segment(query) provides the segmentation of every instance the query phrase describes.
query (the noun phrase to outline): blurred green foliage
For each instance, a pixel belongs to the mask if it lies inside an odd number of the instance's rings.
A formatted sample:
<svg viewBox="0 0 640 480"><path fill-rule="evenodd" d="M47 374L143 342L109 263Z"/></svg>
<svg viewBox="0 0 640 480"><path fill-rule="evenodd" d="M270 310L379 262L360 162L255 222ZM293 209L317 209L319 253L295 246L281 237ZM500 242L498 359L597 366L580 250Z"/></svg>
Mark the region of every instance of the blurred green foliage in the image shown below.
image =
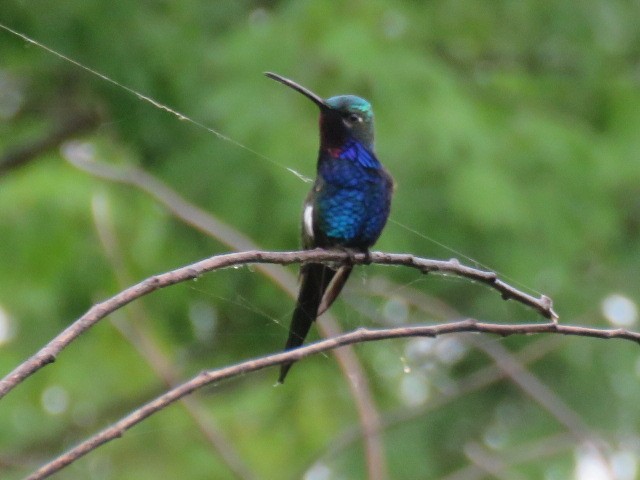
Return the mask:
<svg viewBox="0 0 640 480"><path fill-rule="evenodd" d="M486 2L466 0L432 1L149 1L141 2L4 0L0 6L0 22L231 138L232 142L151 105L127 91L0 29L0 155L47 137L68 120L86 111L100 111L101 123L80 138L99 162L143 167L185 197L268 249L294 249L298 244L299 211L308 186L288 169L313 177L317 144L317 112L311 103L261 76L267 69L290 77L325 96L354 92L372 101L377 117L377 152L398 182L391 222L376 248L489 266L526 291L552 296L562 322L607 327L602 302L613 295L633 310L638 297L640 206L640 14L636 3L619 0ZM498 467L503 478L577 479L586 461L609 461L611 479L637 479L640 415L637 345L580 338L490 338L461 336L442 340L399 340L356 347L387 428L382 432L391 479L495 478L474 466L479 450ZM293 302L258 272L245 268L218 272L153 294L90 330L48 366L0 401L0 468L2 478L19 478L166 388L116 325L137 324L185 379L205 368L216 368L281 349ZM6 374L99 300L140 279L230 249L179 221L141 191L89 176L65 161L61 145L0 176L0 316L9 330L0 344L0 370ZM198 398L245 465L257 478L358 479L366 476L356 411L344 378L330 355L298 363L284 387L272 388L277 372L263 371L210 388ZM492 290L449 277L424 277L408 269L362 268L334 310L344 328L442 321L435 307L441 301L462 315L502 322L542 321L531 311L503 301ZM180 406L173 406L60 473L59 479L235 478ZM476 373L502 371L487 351L497 344L527 362L527 367L600 443L602 456L594 457L586 441L508 377L464 393ZM418 309L406 299L413 289L429 296L433 311ZM118 261L103 246L95 223L110 228ZM393 282L384 295L374 294L371 287L380 281Z"/></svg>

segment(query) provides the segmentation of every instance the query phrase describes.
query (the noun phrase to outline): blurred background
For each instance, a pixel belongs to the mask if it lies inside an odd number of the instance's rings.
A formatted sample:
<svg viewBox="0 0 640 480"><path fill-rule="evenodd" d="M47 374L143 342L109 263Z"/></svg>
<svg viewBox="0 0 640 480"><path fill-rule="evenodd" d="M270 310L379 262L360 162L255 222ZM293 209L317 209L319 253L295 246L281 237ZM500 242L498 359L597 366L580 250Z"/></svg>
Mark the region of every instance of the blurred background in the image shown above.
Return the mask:
<svg viewBox="0 0 640 480"><path fill-rule="evenodd" d="M267 69L292 78L323 96L352 93L367 98L375 107L378 156L398 181L391 220L375 249L443 259L455 257L467 265L490 268L526 293L550 295L564 324L637 329L638 273L640 269L640 13L637 2L617 0L557 1L241 1L149 0L140 2L5 0L0 4L0 22L116 81L119 86L0 29L0 370L4 376L97 302L150 275L253 244L265 249L290 250L298 247L300 208L310 185L300 177L314 177L318 139L317 108L301 96L262 76ZM348 376L331 353L296 363L284 385L274 389L275 368L223 382L167 409L62 471L56 478L75 479L448 479L636 479L640 449L640 350L632 342L553 336L501 338L469 334L430 339L404 339L356 345ZM0 477L16 480L175 384L200 372L281 350L294 303L283 287L254 267L219 271L155 293L108 317L65 350L55 363L35 374L0 401ZM437 323L469 317L500 323L544 322L541 316L469 281L397 268L359 267L341 298L317 326L327 330ZM180 202L189 202L209 214L207 227L193 223ZM183 120L130 92L142 93L196 121ZM273 269L293 287L297 267ZM365 442L363 424L379 431ZM324 335L314 326L310 340Z"/></svg>

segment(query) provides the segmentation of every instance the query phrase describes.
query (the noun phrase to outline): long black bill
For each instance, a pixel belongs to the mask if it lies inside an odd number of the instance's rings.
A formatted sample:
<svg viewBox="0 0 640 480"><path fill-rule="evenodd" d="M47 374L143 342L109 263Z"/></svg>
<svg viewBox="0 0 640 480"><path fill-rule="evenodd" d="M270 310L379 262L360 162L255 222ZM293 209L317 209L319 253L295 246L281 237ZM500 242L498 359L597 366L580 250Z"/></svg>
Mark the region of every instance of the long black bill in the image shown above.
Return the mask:
<svg viewBox="0 0 640 480"><path fill-rule="evenodd" d="M326 109L330 108L326 103L324 99L308 89L291 80L287 78L271 72L264 72L265 76L281 83L297 91L307 97L322 109Z"/></svg>

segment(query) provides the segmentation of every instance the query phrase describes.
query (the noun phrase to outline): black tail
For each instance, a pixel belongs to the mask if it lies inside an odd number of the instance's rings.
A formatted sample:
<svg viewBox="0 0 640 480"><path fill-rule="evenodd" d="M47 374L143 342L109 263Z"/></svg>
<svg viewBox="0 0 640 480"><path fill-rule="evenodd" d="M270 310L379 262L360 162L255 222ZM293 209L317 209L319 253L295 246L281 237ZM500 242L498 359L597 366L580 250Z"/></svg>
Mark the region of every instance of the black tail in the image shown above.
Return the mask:
<svg viewBox="0 0 640 480"><path fill-rule="evenodd" d="M318 315L318 310L324 295L324 293L336 272L332 269L322 264L312 264L304 264L301 269L301 283L298 297L296 307L293 314L289 332L289 336L285 347L285 351L293 349L302 345L306 336L310 329L311 325ZM293 363L286 363L281 366L280 374L278 382L283 383L288 371L291 367Z"/></svg>

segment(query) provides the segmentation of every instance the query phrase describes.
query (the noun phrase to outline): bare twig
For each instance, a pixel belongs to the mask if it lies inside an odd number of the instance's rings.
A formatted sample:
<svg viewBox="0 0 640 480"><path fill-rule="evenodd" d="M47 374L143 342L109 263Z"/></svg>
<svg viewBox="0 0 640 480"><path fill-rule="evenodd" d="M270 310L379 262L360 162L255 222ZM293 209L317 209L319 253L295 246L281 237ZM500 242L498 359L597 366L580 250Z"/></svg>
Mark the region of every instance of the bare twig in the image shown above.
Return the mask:
<svg viewBox="0 0 640 480"><path fill-rule="evenodd" d="M499 457L500 467L496 473L504 474L509 472L507 469L532 460L540 460L541 458L557 456L561 452L574 448L576 444L575 440L570 434L556 434L527 443L501 452L501 457ZM478 467L475 462L470 465L452 473L439 480L479 480L487 478L486 471ZM479 447L476 443L476 452ZM464 452L468 454L468 449Z"/></svg>
<svg viewBox="0 0 640 480"><path fill-rule="evenodd" d="M408 411L404 408L397 414L387 414L380 427L386 430L396 424L408 421L433 409L442 407L450 401L501 379L510 379L543 408L569 429L572 435L581 442L587 442L596 449L602 449L602 442L575 411L570 407L526 367L526 363L542 357L557 343L547 338L526 349L528 354L520 358L508 350L501 344L476 335L461 335L460 340L486 353L495 364L473 373L464 379L456 383L456 387L440 393L440 395L430 399L426 406ZM454 321L464 317L454 306L414 288L394 283L386 277L373 279L362 293L388 298L392 296L401 295L404 302L418 310L421 316L426 316L438 322ZM356 429L350 428L332 442L329 448L315 463L341 451L361 435ZM365 310L361 312L371 318L371 325L380 324L390 326L383 318ZM560 337L556 337L556 341L561 341ZM359 306L352 305L356 310Z"/></svg>
<svg viewBox="0 0 640 480"><path fill-rule="evenodd" d="M381 436L381 418L373 399L367 376L352 347L338 350L341 354L339 365L343 372L355 403L358 414L365 451L366 462L368 474L367 480L384 480L388 478L386 457ZM343 333L340 329L338 322L333 321L325 324L325 315L322 319L324 337L335 337Z"/></svg>
<svg viewBox="0 0 640 480"><path fill-rule="evenodd" d="M570 431L576 439L583 440L595 437L584 420L572 409L549 387L528 370L502 345L496 343L489 345L484 345L482 350L493 359L496 365L522 390L552 415L556 420Z"/></svg>
<svg viewBox="0 0 640 480"><path fill-rule="evenodd" d="M507 471L507 465L500 457L489 452L476 442L471 442L463 447L464 454L467 458L477 469L490 476L499 480L525 480L518 472Z"/></svg>
<svg viewBox="0 0 640 480"><path fill-rule="evenodd" d="M496 342L487 342L482 339L472 337L466 338L467 342L479 349L489 356L500 370L516 385L556 419L561 424L565 426L576 439L592 443L596 449L601 442L587 424L576 411L572 409L550 388L528 369L520 360L501 344ZM412 297L417 307L425 313L429 311L423 292L414 291ZM449 310L455 313L455 307L448 305ZM461 314L456 311L455 318L461 318ZM598 452L601 456L603 452Z"/></svg>
<svg viewBox="0 0 640 480"><path fill-rule="evenodd" d="M132 321L121 322L112 317L113 324L123 336L137 351L157 377L161 379L166 387L169 388L179 383L181 376L178 370L166 355L148 327L149 317L141 301L131 305L129 309L120 311L128 315ZM242 480L254 480L258 478L245 462L215 422L212 415L197 397L184 397L181 401L182 406L220 459L226 464L234 478ZM92 203L94 224L106 256L121 288L131 283L130 275L127 270L107 204L102 196L95 196Z"/></svg>
<svg viewBox="0 0 640 480"><path fill-rule="evenodd" d="M557 325L557 315L553 310L551 300L545 296L537 298L520 291L498 279L495 273L479 270L462 265L456 260L445 261L424 259L408 254L394 254L374 252L368 255L318 249L313 250L284 252L251 251L218 255L166 273L152 276L89 309L87 313L74 322L33 356L0 381L0 399L23 380L44 366L55 361L56 356L72 341L108 314L138 298L162 288L182 282L195 279L207 272L232 266L259 263L272 263L284 265L305 262L343 262L350 261L356 264L402 265L417 269L424 273L435 272L449 274L471 279L488 285L500 292L505 299L511 298L538 311L545 317L552 320L551 325ZM615 336L637 340L640 335L623 330L618 330ZM537 333L537 330L523 329L514 325L514 333ZM537 325L545 331L549 331L547 325ZM562 327L568 329L582 327Z"/></svg>
<svg viewBox="0 0 640 480"><path fill-rule="evenodd" d="M464 340L485 353L493 360L496 366L520 388L561 423L579 440L592 440L596 438L582 418L562 400L559 396L528 369L507 349L499 343L486 341L472 336L466 336ZM407 301L426 314L433 314L432 300L422 292L408 287L403 292ZM439 317L442 321L462 318L464 316L452 306L438 300L437 304L439 313L447 315Z"/></svg>
<svg viewBox="0 0 640 480"><path fill-rule="evenodd" d="M621 330L608 330L559 325L555 323L507 325L501 324L483 323L468 319L457 322L428 326L410 326L398 328L373 330L363 328L332 338L324 340L293 350L246 361L229 367L203 372L139 408L117 422L41 468L26 479L37 480L45 478L63 468L103 444L123 436L128 429L180 399L205 386L227 379L284 363L298 361L306 357L343 346L352 344L396 338L417 337L435 337L446 334L465 332L479 332L507 336L518 334L531 334L550 333L605 338L621 338L640 343L640 334Z"/></svg>
<svg viewBox="0 0 640 480"><path fill-rule="evenodd" d="M101 119L97 112L93 111L80 113L64 122L63 125L45 137L34 141L27 145L20 146L6 152L0 159L0 176L11 170L18 168L28 163L44 153L57 147L64 142L72 138L85 133L93 129L98 126Z"/></svg>
<svg viewBox="0 0 640 480"><path fill-rule="evenodd" d="M111 181L129 185L150 196L170 212L176 218L237 251L252 250L259 250L261 247L240 231L220 220L210 213L189 202L165 184L144 170L133 166L122 167L95 161L91 155L86 155L86 150L78 147L77 143L71 142L63 148L64 157L74 166L94 176ZM384 480L388 476L382 440L376 432L380 431L380 415L377 409L364 371L358 358L350 346L333 352L346 380L355 404L364 438L364 446L369 480ZM297 298L297 281L294 275L277 265L259 264L256 269L273 282L293 299ZM331 313L327 311L318 326L323 337L331 337L342 333L338 323Z"/></svg>
<svg viewBox="0 0 640 480"><path fill-rule="evenodd" d="M457 381L456 387L437 392L425 405L412 408L400 407L393 411L386 412L381 423L381 431L386 431L403 424L414 421L418 418L445 406L454 400L489 386L506 378L506 373L493 363L478 370ZM344 451L360 438L361 434L356 428L350 427L339 436L333 439L327 449L319 455L312 465L322 463ZM556 342L548 338L537 341L523 348L518 355L518 361L525 365L535 362L544 357L552 350L556 348L562 340L561 337L555 337Z"/></svg>

